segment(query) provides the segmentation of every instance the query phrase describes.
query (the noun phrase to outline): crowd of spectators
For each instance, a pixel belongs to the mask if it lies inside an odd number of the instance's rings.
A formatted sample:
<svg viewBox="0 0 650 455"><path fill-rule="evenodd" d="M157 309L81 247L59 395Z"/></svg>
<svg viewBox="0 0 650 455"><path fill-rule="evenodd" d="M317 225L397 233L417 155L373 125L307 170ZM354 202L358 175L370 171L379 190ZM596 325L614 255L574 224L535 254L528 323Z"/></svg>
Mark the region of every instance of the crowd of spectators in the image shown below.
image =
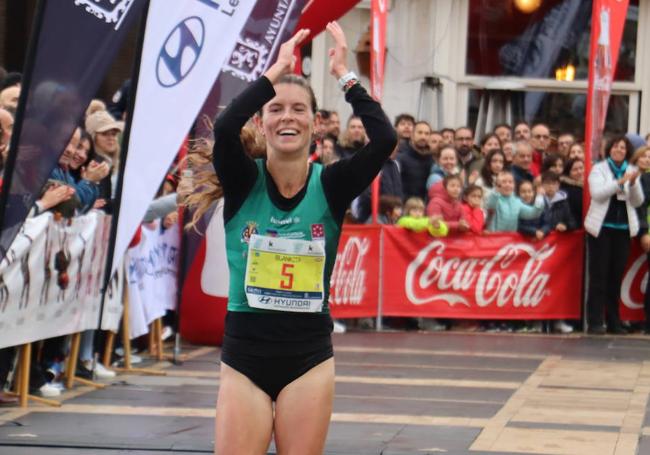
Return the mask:
<svg viewBox="0 0 650 455"><path fill-rule="evenodd" d="M372 219L370 187L352 203L346 218L347 222L393 224L417 232L427 231L431 236L480 235L491 232L517 232L539 242L551 232L564 232L583 228L583 187L585 167L584 147L572 132L550 130L546 123L497 124L490 133L477 139L469 126L435 130L426 122L406 113L396 116L394 123L400 142L381 170L378 218ZM592 200L584 227L588 233L590 282L596 282L589 290L589 330L594 333L626 333L630 328L619 318L615 303L631 238L638 237L644 250L650 251L647 205L650 200L650 149L638 135L611 137L589 177ZM127 81L120 89L111 103L93 99L87 110L84 119L72 136L30 214L34 216L49 210L63 217L74 217L94 209L112 213L120 155L120 140L124 125L125 108L130 86ZM329 165L339 160L350 159L368 140L361 118L350 116L342 130L337 111L319 110L316 117L310 161ZM44 396L60 395L60 387L55 385L62 372L62 362L67 352L68 336L43 341L41 354L32 367L31 388ZM192 176L181 177L175 162L160 189L160 198L152 203L143 222L161 219L162 229L177 223L178 181L185 196L192 191ZM20 73L8 73L0 82L0 183L9 149L13 123L21 88ZM83 333L77 374L84 377L112 378L115 374L109 366L92 361L102 346L101 334L94 330ZM478 330L540 331L540 324L513 324L505 322L475 324ZM4 385L12 365L14 348L0 349L0 384ZM420 329L445 330L454 322L418 319L411 325ZM556 321L551 327L562 333L572 332L574 326L564 321ZM248 130L251 147L259 140ZM13 399L0 393L0 404ZM650 313L650 296L646 293L646 311ZM214 184L212 175L202 185ZM650 321L642 328L650 333Z"/></svg>
<svg viewBox="0 0 650 455"><path fill-rule="evenodd" d="M124 128L123 116L126 102L116 95L117 103L107 103L97 98L91 102L80 125L76 128L31 210L28 216L33 217L48 211L53 212L56 219L63 220L86 214L91 210L99 210L112 214L120 156L121 135ZM70 337L59 337L39 342L39 355L33 356L30 371L30 391L45 397L60 396L62 389L61 377L64 372L64 360L69 352ZM22 78L19 73L7 73L0 81L0 188L8 156L16 111L20 95ZM76 375L83 378L111 379L116 375L109 365L104 365L96 360L104 347L104 334L100 331L90 330L82 333ZM176 162L159 190L159 199L152 203L142 223L149 223L161 218L161 228L165 229L177 223L177 202L176 187L179 179ZM0 349L0 404L15 404L16 398L3 392L13 367L16 350L12 348ZM119 362L124 350L118 346L114 353L114 361ZM173 318L168 316L165 337L169 337ZM136 363L142 360L136 355L131 355L131 362Z"/></svg>

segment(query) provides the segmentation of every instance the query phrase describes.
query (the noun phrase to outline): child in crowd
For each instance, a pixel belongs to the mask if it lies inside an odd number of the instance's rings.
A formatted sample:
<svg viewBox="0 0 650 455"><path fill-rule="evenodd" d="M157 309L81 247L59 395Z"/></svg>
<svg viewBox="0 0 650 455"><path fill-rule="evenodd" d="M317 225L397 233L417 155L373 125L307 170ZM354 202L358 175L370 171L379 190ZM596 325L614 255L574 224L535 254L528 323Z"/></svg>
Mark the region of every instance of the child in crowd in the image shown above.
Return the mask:
<svg viewBox="0 0 650 455"><path fill-rule="evenodd" d="M379 199L379 206L378 210L377 223L382 224L395 224L402 215L402 202L399 197L390 195L382 195ZM372 216L370 216L365 224L372 223Z"/></svg>
<svg viewBox="0 0 650 455"><path fill-rule="evenodd" d="M539 194L534 201L534 205L532 206L526 204L514 194L514 177L512 173L508 171L503 171L498 175L496 183L497 185L496 191L491 194L487 200L486 207L491 211L491 215L488 225L488 231L493 232L516 232L518 227L518 221L521 219L533 219L538 218L541 214L544 206L544 202L542 194L543 189L538 189Z"/></svg>
<svg viewBox="0 0 650 455"><path fill-rule="evenodd" d="M543 173L541 177L544 194L544 210L542 215L543 223L543 230L547 233L553 230L560 232L564 232L568 230L572 230L576 228L577 224L572 214L566 192L560 190L560 175L553 170L550 170Z"/></svg>
<svg viewBox="0 0 650 455"><path fill-rule="evenodd" d="M435 191L427 207L427 214L432 218L432 222L440 221L444 221L448 227L450 232L465 232L469 229L469 225L463 215L460 199L463 185L461 177L457 175L447 175L443 180L442 190Z"/></svg>
<svg viewBox="0 0 650 455"><path fill-rule="evenodd" d="M470 231L476 234L482 234L485 224L485 218L483 210L481 206L483 198L483 189L479 186L473 184L468 186L464 192L462 208L464 219L468 222Z"/></svg>
<svg viewBox="0 0 650 455"><path fill-rule="evenodd" d="M541 229L541 216L536 218L526 219L519 219L518 224L518 232L526 236L536 237L539 241L544 237L544 233ZM532 207L535 201L535 191L532 182L523 179L518 186L517 193L522 202Z"/></svg>
<svg viewBox="0 0 650 455"><path fill-rule="evenodd" d="M428 231L431 236L438 237L445 237L448 233L448 227L444 222L440 221L434 222L429 218L425 216L425 205L423 200L418 197L411 197L405 202L403 211L404 215L398 220L397 225L416 232Z"/></svg>

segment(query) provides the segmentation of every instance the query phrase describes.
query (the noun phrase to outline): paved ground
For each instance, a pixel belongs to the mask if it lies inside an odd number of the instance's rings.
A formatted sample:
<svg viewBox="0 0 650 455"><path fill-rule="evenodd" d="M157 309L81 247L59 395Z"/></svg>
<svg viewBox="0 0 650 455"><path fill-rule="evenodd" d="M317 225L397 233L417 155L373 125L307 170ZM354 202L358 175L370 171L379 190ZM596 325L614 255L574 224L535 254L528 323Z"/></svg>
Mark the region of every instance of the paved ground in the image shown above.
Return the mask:
<svg viewBox="0 0 650 455"><path fill-rule="evenodd" d="M389 455L416 454L567 454L614 455L650 454L650 413L646 413L650 391L650 339L641 337L601 337L457 333L351 333L335 336L337 371L334 411L326 448L326 454L378 454ZM80 387L65 393L61 409L32 404L28 409L0 409L0 455L162 454L212 453L214 413L219 373L217 348L187 348L188 358L181 367L162 362L151 366L166 372L166 376L120 375L103 391Z"/></svg>

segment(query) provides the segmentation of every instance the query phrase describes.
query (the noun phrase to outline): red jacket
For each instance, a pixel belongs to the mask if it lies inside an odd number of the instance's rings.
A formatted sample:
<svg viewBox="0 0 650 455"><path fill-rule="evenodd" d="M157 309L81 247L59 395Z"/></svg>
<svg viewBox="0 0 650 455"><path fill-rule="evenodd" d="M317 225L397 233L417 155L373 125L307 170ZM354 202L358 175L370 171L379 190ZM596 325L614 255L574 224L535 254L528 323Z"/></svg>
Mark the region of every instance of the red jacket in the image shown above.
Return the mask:
<svg viewBox="0 0 650 455"><path fill-rule="evenodd" d="M430 216L437 215L441 216L451 232L458 231L459 220L464 219L461 202L450 198L446 191L440 191L442 192L437 192L427 205L427 215Z"/></svg>
<svg viewBox="0 0 650 455"><path fill-rule="evenodd" d="M470 231L477 234L482 234L485 224L485 218L483 210L479 207L473 208L467 204L463 202L462 209L464 218L468 223L470 227Z"/></svg>

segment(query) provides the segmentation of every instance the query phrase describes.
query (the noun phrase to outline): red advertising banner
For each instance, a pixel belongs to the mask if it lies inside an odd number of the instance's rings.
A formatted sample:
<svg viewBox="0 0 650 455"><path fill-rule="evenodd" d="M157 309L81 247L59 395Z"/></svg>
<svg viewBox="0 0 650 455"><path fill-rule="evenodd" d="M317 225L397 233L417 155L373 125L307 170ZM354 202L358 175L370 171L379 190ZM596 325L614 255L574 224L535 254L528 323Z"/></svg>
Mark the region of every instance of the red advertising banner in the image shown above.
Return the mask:
<svg viewBox="0 0 650 455"><path fill-rule="evenodd" d="M380 262L380 235L382 227L378 225L345 225L339 244L336 263L331 278L330 299L329 299L331 311L334 318L376 317L378 313Z"/></svg>
<svg viewBox="0 0 650 455"><path fill-rule="evenodd" d="M611 88L614 77L627 11L629 0L593 0L591 42L589 64L589 76L586 117L585 146L586 160L585 176L588 176L591 162L597 157L600 151ZM588 201L588 192L585 191L585 201ZM589 204L584 204L586 209Z"/></svg>
<svg viewBox="0 0 650 455"><path fill-rule="evenodd" d="M641 249L638 241L633 240L625 274L623 279L621 288L620 315L622 320L629 321L645 321L644 306L644 300L646 285L648 278L648 264L647 255Z"/></svg>
<svg viewBox="0 0 650 455"><path fill-rule="evenodd" d="M584 244L582 232L553 233L541 242L533 242L516 233L511 234L467 235L444 238L432 238L425 233L416 234L397 228L384 228L383 251L384 269L391 272L384 274L382 315L387 316L412 316L487 319L579 319L581 315L581 300Z"/></svg>

